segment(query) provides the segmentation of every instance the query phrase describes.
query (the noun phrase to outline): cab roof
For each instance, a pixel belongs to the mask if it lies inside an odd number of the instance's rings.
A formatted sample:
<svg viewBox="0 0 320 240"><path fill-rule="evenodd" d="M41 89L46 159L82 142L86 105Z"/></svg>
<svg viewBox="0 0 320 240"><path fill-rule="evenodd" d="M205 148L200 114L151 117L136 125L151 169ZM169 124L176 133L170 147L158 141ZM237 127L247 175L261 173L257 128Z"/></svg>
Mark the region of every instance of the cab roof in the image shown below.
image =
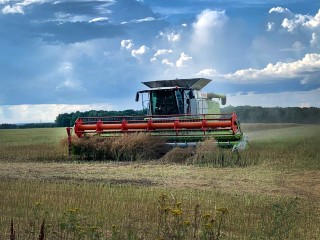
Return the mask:
<svg viewBox="0 0 320 240"><path fill-rule="evenodd" d="M148 87L153 89L156 88L171 88L175 87L184 88L188 88L198 90L200 90L207 85L207 84L212 81L210 79L202 78L192 78L188 79L183 79L163 80L151 81L145 82L141 82L144 84Z"/></svg>

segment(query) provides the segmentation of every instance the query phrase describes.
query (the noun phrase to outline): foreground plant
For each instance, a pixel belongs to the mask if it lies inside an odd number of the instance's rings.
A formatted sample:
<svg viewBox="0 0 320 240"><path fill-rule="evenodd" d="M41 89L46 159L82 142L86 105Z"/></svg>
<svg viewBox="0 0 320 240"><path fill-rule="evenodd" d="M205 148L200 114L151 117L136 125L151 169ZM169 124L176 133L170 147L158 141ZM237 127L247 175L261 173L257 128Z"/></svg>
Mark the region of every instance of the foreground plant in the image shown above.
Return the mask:
<svg viewBox="0 0 320 240"><path fill-rule="evenodd" d="M159 204L158 209L159 213L157 234L159 239L166 240L173 239L178 240L182 239L207 240L216 240L220 239L222 233L222 229L225 222L225 218L228 213L227 208L220 208L216 209L213 213L205 213L200 209L200 205L196 204L193 211L192 215L189 219L182 208L182 203L173 198L173 203L170 203L170 200L168 196L162 193L159 198Z"/></svg>

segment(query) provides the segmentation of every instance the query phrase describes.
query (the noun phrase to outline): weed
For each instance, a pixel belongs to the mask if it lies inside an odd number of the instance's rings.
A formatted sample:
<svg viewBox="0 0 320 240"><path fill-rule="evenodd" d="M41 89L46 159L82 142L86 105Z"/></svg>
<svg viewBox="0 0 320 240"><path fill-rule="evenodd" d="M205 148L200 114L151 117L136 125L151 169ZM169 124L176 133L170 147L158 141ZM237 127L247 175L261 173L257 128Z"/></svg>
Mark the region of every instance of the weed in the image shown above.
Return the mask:
<svg viewBox="0 0 320 240"><path fill-rule="evenodd" d="M298 216L299 212L297 211L298 203L298 199L296 198L292 199L287 202L283 203L277 203L273 204L271 211L271 225L269 231L268 233L267 231L267 237L268 235L270 239L289 239L293 237L290 237L292 230L294 227L294 222L295 220Z"/></svg>
<svg viewBox="0 0 320 240"><path fill-rule="evenodd" d="M186 239L201 240L199 239L208 240L216 240L220 239L221 233L226 215L229 211L225 208L220 208L216 210L215 214L202 213L199 203L195 205L192 218L194 219L192 224L182 208L182 202L178 202L175 198L171 204L168 196L162 193L159 198L159 205L158 209L159 213L158 222L158 229L157 231L158 239L168 240L172 239L179 240Z"/></svg>

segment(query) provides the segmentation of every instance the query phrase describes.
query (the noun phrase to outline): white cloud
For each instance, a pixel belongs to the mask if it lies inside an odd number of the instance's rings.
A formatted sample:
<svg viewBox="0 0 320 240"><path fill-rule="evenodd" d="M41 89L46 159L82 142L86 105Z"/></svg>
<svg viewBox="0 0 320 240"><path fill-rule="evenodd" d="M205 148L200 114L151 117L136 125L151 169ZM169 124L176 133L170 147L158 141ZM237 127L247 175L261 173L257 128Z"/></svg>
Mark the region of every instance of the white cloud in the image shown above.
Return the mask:
<svg viewBox="0 0 320 240"><path fill-rule="evenodd" d="M203 69L198 73L196 74L197 76L210 77L214 76L218 74L216 70L214 69Z"/></svg>
<svg viewBox="0 0 320 240"><path fill-rule="evenodd" d="M275 23L273 22L268 22L267 25L267 30L265 31L271 32L275 29L274 28Z"/></svg>
<svg viewBox="0 0 320 240"><path fill-rule="evenodd" d="M164 65L169 65L167 66L174 67L175 66L174 63L171 62L167 59L163 59L161 63Z"/></svg>
<svg viewBox="0 0 320 240"><path fill-rule="evenodd" d="M281 26L286 29L288 30L286 31L293 32L296 27L301 24L305 21L305 18L301 15L297 15L295 19L291 19L285 18L282 23Z"/></svg>
<svg viewBox="0 0 320 240"><path fill-rule="evenodd" d="M121 22L121 24L136 23L148 22L152 21L156 21L157 19L153 17L145 17L147 18L139 19L135 19L128 21Z"/></svg>
<svg viewBox="0 0 320 240"><path fill-rule="evenodd" d="M212 31L213 31L222 27L226 22L228 18L227 17L225 13L225 11L218 11L212 10L206 9L208 10L204 10L201 14L197 15L197 19L196 20L193 24L194 34L194 41L200 43L205 43L209 41L212 37Z"/></svg>
<svg viewBox="0 0 320 240"><path fill-rule="evenodd" d="M265 68L261 69L256 69L248 68L250 69L239 70L232 74L227 74L223 76L228 79L239 80L243 82L249 82L264 79L268 79L268 81L277 81L281 78L286 79L294 77L300 77L304 78L307 76L315 74L319 77L314 80L316 81L320 81L319 76L320 74L320 54L312 53L314 54L306 54L303 59L294 62L288 63L279 62L275 64L269 63Z"/></svg>
<svg viewBox="0 0 320 240"><path fill-rule="evenodd" d="M156 62L165 56L166 56L173 53L173 50L169 49L160 49L158 50L157 50L153 57L150 60L150 62ZM160 62L164 65L168 65L172 67L175 65L172 63L167 59L164 59Z"/></svg>
<svg viewBox="0 0 320 240"><path fill-rule="evenodd" d="M320 8L318 12L313 18L312 16L308 19L310 20L306 22L305 25L310 28L315 28L320 27Z"/></svg>
<svg viewBox="0 0 320 240"><path fill-rule="evenodd" d="M90 23L101 22L106 21L109 19L105 17L99 17L97 18L92 19L88 22Z"/></svg>
<svg viewBox="0 0 320 240"><path fill-rule="evenodd" d="M5 14L24 14L24 12L22 6L16 5L13 6L7 5L2 9L2 13Z"/></svg>
<svg viewBox="0 0 320 240"><path fill-rule="evenodd" d="M283 28L287 29L287 31L292 32L297 28L300 27L308 28L309 29L313 29L317 28L317 30L320 26L320 8L318 12L315 16L296 14L295 14L293 18L289 19L290 18L285 18L281 24Z"/></svg>
<svg viewBox="0 0 320 240"><path fill-rule="evenodd" d="M180 25L183 27L187 27L189 25L185 23L184 23Z"/></svg>
<svg viewBox="0 0 320 240"><path fill-rule="evenodd" d="M269 10L269 13L274 13L272 12L279 13L291 13L289 9L287 8L280 7L278 6L279 7L274 7Z"/></svg>
<svg viewBox="0 0 320 240"><path fill-rule="evenodd" d="M187 67L188 61L189 63L192 59L193 58L189 56L183 52L182 52L179 59L176 62L176 67L181 68Z"/></svg>
<svg viewBox="0 0 320 240"><path fill-rule="evenodd" d="M30 105L26 104L22 105L4 105L0 106L0 123L27 123L34 122L32 123L47 122L53 122L59 114L65 113L69 113L79 111L87 111L95 109L96 110L112 110L113 108L111 104L103 103L97 103L93 104L78 105L56 104L44 104Z"/></svg>
<svg viewBox="0 0 320 240"><path fill-rule="evenodd" d="M173 32L175 31L171 32L164 32L160 31L158 36L156 37L159 38L163 38L167 40L167 41L172 43L179 42L181 39L181 34L179 33Z"/></svg>
<svg viewBox="0 0 320 240"><path fill-rule="evenodd" d="M6 5L2 10L2 13L5 14L24 14L24 7L26 7L33 4L38 3L42 3L45 1L43 0L23 0L25 1L18 2L14 4L10 5ZM9 3L9 1L2 1L0 3L4 4Z"/></svg>
<svg viewBox="0 0 320 240"><path fill-rule="evenodd" d="M140 59L141 57L149 51L149 48L144 45L142 45L139 49L133 50L132 50L131 54L132 56Z"/></svg>
<svg viewBox="0 0 320 240"><path fill-rule="evenodd" d="M310 43L311 47L316 48L320 48L320 39L318 34L314 32L312 34L312 39L311 37Z"/></svg>
<svg viewBox="0 0 320 240"><path fill-rule="evenodd" d="M176 42L180 41L181 37L179 33L175 33L173 32L169 34L167 34L167 38L169 42Z"/></svg>
<svg viewBox="0 0 320 240"><path fill-rule="evenodd" d="M130 39L126 40L122 40L121 43L121 48L126 48L128 50L132 49L134 45L133 41Z"/></svg>
<svg viewBox="0 0 320 240"><path fill-rule="evenodd" d="M159 51L158 49L154 55L154 57L159 57L157 56L165 55L171 53L172 53L174 52L170 49L159 49Z"/></svg>
<svg viewBox="0 0 320 240"><path fill-rule="evenodd" d="M93 19L86 15L79 15L71 14L63 12L58 12L54 13L54 19L47 20L50 21L61 23L70 22L74 23L79 22L91 22L89 21Z"/></svg>
<svg viewBox="0 0 320 240"><path fill-rule="evenodd" d="M150 60L151 63L156 62L159 60L155 57L152 57Z"/></svg>

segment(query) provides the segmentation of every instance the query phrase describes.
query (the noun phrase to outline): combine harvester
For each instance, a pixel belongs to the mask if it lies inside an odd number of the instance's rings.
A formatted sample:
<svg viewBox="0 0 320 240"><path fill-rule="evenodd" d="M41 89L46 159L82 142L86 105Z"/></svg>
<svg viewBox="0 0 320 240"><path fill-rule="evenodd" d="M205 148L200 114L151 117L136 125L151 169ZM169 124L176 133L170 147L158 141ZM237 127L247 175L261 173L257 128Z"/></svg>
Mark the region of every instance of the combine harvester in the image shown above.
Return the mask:
<svg viewBox="0 0 320 240"><path fill-rule="evenodd" d="M194 145L207 138L214 138L220 147L224 147L233 148L233 151L245 149L247 141L244 137L236 113L221 114L220 109L219 102L212 99L221 99L222 106L226 104L226 96L221 94L203 92L200 90L212 80L203 78L188 79L163 80L147 82L143 82L149 89L137 92L135 101L139 101L141 95L143 108L147 110L147 115L143 116L116 116L94 117L82 117L77 119L74 126L74 133L80 138L87 136L97 135L108 137L120 136L124 134L142 132L158 136L165 137L168 143L177 146L183 146ZM70 141L71 141L71 129L67 128Z"/></svg>

